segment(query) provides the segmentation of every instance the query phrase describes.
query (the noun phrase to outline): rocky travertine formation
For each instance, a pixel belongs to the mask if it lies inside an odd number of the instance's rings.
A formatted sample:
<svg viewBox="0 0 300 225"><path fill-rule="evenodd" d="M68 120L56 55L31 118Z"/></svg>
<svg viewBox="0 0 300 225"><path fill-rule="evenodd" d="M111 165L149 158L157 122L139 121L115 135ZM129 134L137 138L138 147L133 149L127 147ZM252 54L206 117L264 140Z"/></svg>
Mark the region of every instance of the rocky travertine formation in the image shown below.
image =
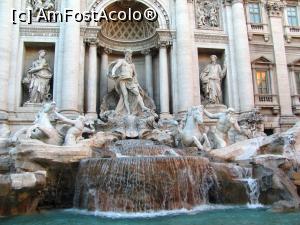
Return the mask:
<svg viewBox="0 0 300 225"><path fill-rule="evenodd" d="M37 171L33 173L25 172L27 173L17 173L6 175L0 175L0 215L15 215L35 212L38 204L42 197L41 192L46 186L46 171Z"/></svg>
<svg viewBox="0 0 300 225"><path fill-rule="evenodd" d="M10 153L15 162L15 166L18 171L33 171L42 170L50 166L53 166L57 164L62 164L60 165L67 164L78 163L82 159L91 157L92 153L91 149L87 146L81 145L69 147L64 146L45 145L40 142L36 141L23 141L14 149Z"/></svg>

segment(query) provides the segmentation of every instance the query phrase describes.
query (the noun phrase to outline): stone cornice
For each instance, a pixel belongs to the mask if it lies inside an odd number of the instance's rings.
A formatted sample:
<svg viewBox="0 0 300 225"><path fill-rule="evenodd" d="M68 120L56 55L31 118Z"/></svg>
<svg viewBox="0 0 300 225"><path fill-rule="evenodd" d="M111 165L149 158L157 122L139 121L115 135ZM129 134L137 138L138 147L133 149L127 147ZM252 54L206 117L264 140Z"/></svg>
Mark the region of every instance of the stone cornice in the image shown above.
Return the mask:
<svg viewBox="0 0 300 225"><path fill-rule="evenodd" d="M228 43L228 36L224 34L212 34L200 33L196 33L194 34L195 42L201 42L218 43Z"/></svg>
<svg viewBox="0 0 300 225"><path fill-rule="evenodd" d="M27 26L20 26L20 36L35 36L52 37L58 37L59 35L60 29L59 27L41 26L36 26L30 25L32 26L25 25Z"/></svg>
<svg viewBox="0 0 300 225"><path fill-rule="evenodd" d="M242 3L245 1L241 0L223 0L223 4L226 5L232 5L238 3Z"/></svg>

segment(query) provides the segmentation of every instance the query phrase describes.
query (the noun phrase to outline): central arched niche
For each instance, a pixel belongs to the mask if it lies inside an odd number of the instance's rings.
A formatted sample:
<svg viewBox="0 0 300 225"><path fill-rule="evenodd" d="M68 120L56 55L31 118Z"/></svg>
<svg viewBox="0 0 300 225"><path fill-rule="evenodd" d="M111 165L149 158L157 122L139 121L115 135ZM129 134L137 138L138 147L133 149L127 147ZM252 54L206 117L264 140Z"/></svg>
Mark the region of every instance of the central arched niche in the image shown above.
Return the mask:
<svg viewBox="0 0 300 225"><path fill-rule="evenodd" d="M146 40L152 38L156 33L156 29L160 26L156 20L152 22L145 19L140 20L142 21L119 21L115 22L111 21L103 21L99 24L101 28L101 34L105 37L112 40L123 42L133 42ZM139 2L135 1L117 1L108 6L105 10L108 13L112 11L117 11L115 12L123 11L127 12L129 7L132 9L132 12L137 11L143 15L145 10L149 7Z"/></svg>
<svg viewBox="0 0 300 225"><path fill-rule="evenodd" d="M140 21L131 20L125 21L109 21L103 20L97 24L100 28L99 37L100 45L108 48L115 51L123 51L128 48L135 52L156 47L158 42L159 35L158 34L158 30L160 27L159 18L158 16L156 21L151 21L144 19ZM114 1L104 7L107 14L112 11L117 11L115 12L123 11L128 12L129 7L132 12L139 11L143 16L145 10L150 7L139 1L131 1Z"/></svg>
<svg viewBox="0 0 300 225"><path fill-rule="evenodd" d="M160 37L160 30L164 31L169 30L169 18L166 12L158 1L135 0L125 1L119 1L113 0L103 1L99 0L92 5L91 10L98 12L104 8L107 13L111 12L113 10L117 12L121 10L127 11L129 7L134 11L138 11L142 13L150 7L156 11L158 15L157 21L150 22L152 21L143 20L139 22L137 21L129 21L125 22L121 21L112 21L108 22L103 20L97 24L100 28L98 35L99 44L102 50L107 49L111 50L108 56L108 62L110 63L116 59L124 57L124 51L130 48L133 52L133 61L136 67L138 80L142 88L148 93L149 87L146 82L145 68L145 55L143 54L144 50L149 50L152 58L152 74L151 78L152 82L152 90L155 103L159 104L158 61L158 53L157 48ZM109 93L114 87L114 82L106 77L105 84ZM100 95L100 99L102 100L104 96Z"/></svg>

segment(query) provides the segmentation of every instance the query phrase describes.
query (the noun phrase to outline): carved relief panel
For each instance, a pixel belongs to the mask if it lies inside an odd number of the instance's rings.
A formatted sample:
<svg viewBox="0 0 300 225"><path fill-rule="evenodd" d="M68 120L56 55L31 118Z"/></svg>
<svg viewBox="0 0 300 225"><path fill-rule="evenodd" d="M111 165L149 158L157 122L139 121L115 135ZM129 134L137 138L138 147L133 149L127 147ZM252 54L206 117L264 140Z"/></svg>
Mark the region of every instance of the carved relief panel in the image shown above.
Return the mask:
<svg viewBox="0 0 300 225"><path fill-rule="evenodd" d="M200 29L214 29L219 28L221 27L220 8L220 4L218 0L195 0L195 5L196 27Z"/></svg>
<svg viewBox="0 0 300 225"><path fill-rule="evenodd" d="M33 15L36 16L37 16L41 9L42 11L42 9L46 12L51 11L55 11L56 7L56 0L28 0L27 2L27 6L28 8L33 10Z"/></svg>

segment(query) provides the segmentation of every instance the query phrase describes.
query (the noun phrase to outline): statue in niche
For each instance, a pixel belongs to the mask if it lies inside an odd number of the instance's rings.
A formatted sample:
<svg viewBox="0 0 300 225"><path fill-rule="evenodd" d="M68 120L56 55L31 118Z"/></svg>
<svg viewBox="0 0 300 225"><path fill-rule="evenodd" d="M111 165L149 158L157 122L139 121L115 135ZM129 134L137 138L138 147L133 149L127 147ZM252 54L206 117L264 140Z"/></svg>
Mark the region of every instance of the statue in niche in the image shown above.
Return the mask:
<svg viewBox="0 0 300 225"><path fill-rule="evenodd" d="M222 80L226 75L226 70L227 70L226 65L224 65L223 71L221 67L217 62L217 56L215 55L210 55L211 63L207 65L200 75L200 79L203 92L205 100L208 104L222 104L222 90L221 88Z"/></svg>
<svg viewBox="0 0 300 225"><path fill-rule="evenodd" d="M49 93L50 89L50 81L53 75L51 71L51 69L45 58L46 54L46 50L40 50L38 59L36 60L32 63L32 67L27 71L27 75L23 80L23 84L27 85L29 92L29 99L28 103L42 103L48 101L50 97Z"/></svg>
<svg viewBox="0 0 300 225"><path fill-rule="evenodd" d="M242 133L242 131L237 121L234 117L234 113L235 113L234 109L230 108L227 111L219 113L211 113L204 109L205 110L203 110L206 116L212 119L218 119L217 126L216 124L215 130L209 132L208 135L210 140L213 145L213 149L222 148L227 146L229 142L229 139L228 134L231 128L235 129L236 130L240 133Z"/></svg>
<svg viewBox="0 0 300 225"><path fill-rule="evenodd" d="M119 101L115 110L118 114L126 114L130 115L140 111L145 112L151 110L145 106L143 98L145 94L138 82L137 77L135 66L132 61L132 52L128 50L125 53L125 58L117 60L111 63L109 67L108 78L115 80L115 90L119 96Z"/></svg>
<svg viewBox="0 0 300 225"><path fill-rule="evenodd" d="M37 16L40 11L40 10L44 10L44 12L53 11L55 11L55 0L29 0L28 4L33 11L33 15L36 16Z"/></svg>
<svg viewBox="0 0 300 225"><path fill-rule="evenodd" d="M210 28L219 27L219 5L218 1L209 1L197 0L196 3L196 19L198 28Z"/></svg>

